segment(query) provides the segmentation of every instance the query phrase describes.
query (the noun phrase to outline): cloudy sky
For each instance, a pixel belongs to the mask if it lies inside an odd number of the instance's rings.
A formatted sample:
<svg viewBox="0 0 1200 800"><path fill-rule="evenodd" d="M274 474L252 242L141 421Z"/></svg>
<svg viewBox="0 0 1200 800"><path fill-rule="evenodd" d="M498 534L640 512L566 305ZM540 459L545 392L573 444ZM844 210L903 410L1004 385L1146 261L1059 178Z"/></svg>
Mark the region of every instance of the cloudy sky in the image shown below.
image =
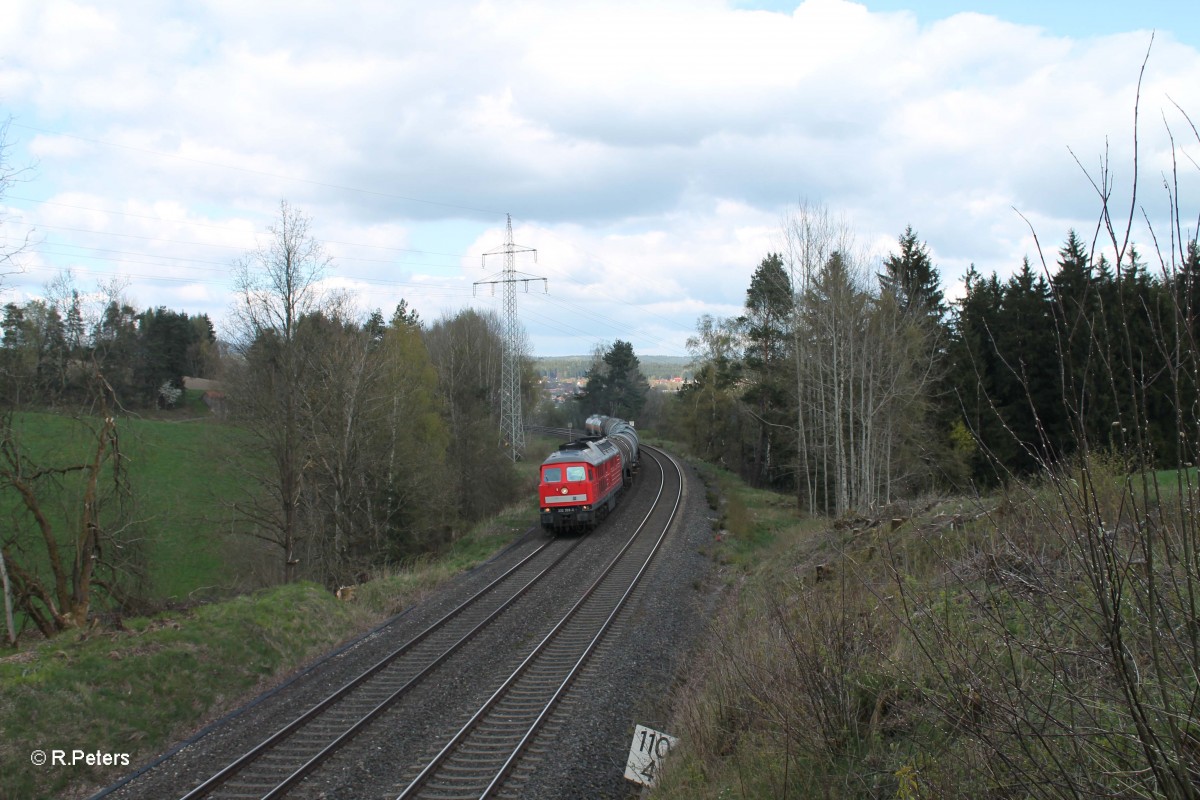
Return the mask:
<svg viewBox="0 0 1200 800"><path fill-rule="evenodd" d="M1128 210L1132 177L1133 114L1139 70L1150 48L1142 90L1138 205L1153 222L1165 216L1164 176L1172 169L1168 133L1175 134L1182 198L1194 230L1200 197L1200 143L1180 108L1200 125L1200 25L1181 2L962 2L906 0L503 2L308 2L260 0L85 2L7 0L0 21L0 115L8 116L6 166L26 169L4 188L0 234L7 248L30 241L0 279L0 302L23 302L66 268L84 292L121 275L132 303L212 315L220 333L231 305L233 263L262 243L283 199L306 214L334 262L325 283L353 292L361 309L390 311L403 297L428 321L465 307L500 309L500 297L471 287L502 269L502 260L480 257L504 243L506 213L512 215L515 242L538 252L517 258L518 271L548 279L518 296L522 323L539 355L576 354L624 338L641 354L683 355L699 314L737 315L755 265L781 245L781 223L801 204L824 209L849 227L867 257L884 258L908 224L926 242L952 296L969 264L1006 276L1036 251L1030 223L1052 258L1071 227L1092 238L1100 206L1076 158L1095 174L1107 152L1118 206ZM1148 249L1148 236L1140 223L1133 235Z"/></svg>

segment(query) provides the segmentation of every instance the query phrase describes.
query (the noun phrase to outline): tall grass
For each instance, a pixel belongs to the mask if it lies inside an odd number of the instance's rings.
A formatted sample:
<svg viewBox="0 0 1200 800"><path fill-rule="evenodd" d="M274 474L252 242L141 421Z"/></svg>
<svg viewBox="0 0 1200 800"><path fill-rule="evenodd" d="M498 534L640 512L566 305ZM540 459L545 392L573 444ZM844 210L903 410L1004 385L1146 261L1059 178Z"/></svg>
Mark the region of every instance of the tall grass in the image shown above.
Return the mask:
<svg viewBox="0 0 1200 800"><path fill-rule="evenodd" d="M0 661L0 725L6 733L0 741L0 797L50 796L72 785L110 779L132 768L198 721L228 711L242 696L276 673L291 669L364 623L367 615L357 606L339 603L325 590L310 584L298 584L159 617L127 620L121 630L68 633ZM78 765L33 767L29 756L35 748L129 753L131 764L121 770Z"/></svg>
<svg viewBox="0 0 1200 800"><path fill-rule="evenodd" d="M732 539L721 544L725 564L743 564L679 699L672 730L684 743L666 769L655 797L1117 797L1188 796L1197 773L1197 593L1183 554L1197 499L1195 487L1166 503L1154 501L1153 486L1115 460L1095 459L983 499L932 501L867 517L836 520L779 519L784 507L731 481L725 484L750 519L774 518L775 538L753 549Z"/></svg>

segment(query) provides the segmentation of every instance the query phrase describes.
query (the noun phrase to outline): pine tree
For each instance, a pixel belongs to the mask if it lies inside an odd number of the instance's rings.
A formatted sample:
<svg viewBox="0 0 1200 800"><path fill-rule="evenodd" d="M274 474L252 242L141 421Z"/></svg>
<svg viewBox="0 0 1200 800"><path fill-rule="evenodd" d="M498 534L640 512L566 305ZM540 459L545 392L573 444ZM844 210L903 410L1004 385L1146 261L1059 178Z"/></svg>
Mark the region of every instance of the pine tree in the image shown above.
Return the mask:
<svg viewBox="0 0 1200 800"><path fill-rule="evenodd" d="M936 482L936 475L946 476L952 483L961 480L961 464L954 454L953 432L960 413L953 387L949 380L949 358L947 350L950 339L950 330L946 320L948 311L943 292L939 272L933 264L926 243L920 242L910 224L899 238L900 253L889 255L884 261L885 272L877 276L880 284L881 301L894 303L901 317L913 320L920 326L926 344L921 353L921 363L929 368L929 378L923 403L924 407L919 424L924 429L920 439L924 442L922 460L927 479Z"/></svg>
<svg viewBox="0 0 1200 800"><path fill-rule="evenodd" d="M985 280L971 264L964 280L965 295L958 302L950 351L951 359L950 380L956 389L955 396L961 408L961 423L967 436L960 436L959 450L968 459L973 479L988 484L996 480L986 451L1003 433L1001 422L993 411L990 400L995 397L1002 364L995 347L994 332L999 324L1000 305L1003 289L995 273Z"/></svg>
<svg viewBox="0 0 1200 800"><path fill-rule="evenodd" d="M396 307L391 318L390 323L391 327L407 326L415 328L419 328L421 324L419 313L408 305L406 300L402 298Z"/></svg>
<svg viewBox="0 0 1200 800"><path fill-rule="evenodd" d="M882 292L894 295L902 313L915 313L928 318L932 324L940 324L946 313L946 309L939 272L934 266L928 252L927 246L919 241L910 224L899 239L900 253L890 255L884 261L885 272L878 276Z"/></svg>
<svg viewBox="0 0 1200 800"><path fill-rule="evenodd" d="M160 396L160 389L169 384L176 389L183 389L183 379L189 367L189 350L197 340L197 330L191 323L186 313L170 311L163 307L143 312L137 319L138 357L133 368L134 379L133 384L139 401L146 405L173 402L166 396Z"/></svg>
<svg viewBox="0 0 1200 800"><path fill-rule="evenodd" d="M1195 238L1187 244L1182 264L1173 277L1172 295L1173 319L1167 329L1169 338L1178 354L1175 372L1178 395L1175 408L1176 428L1181 431L1187 431L1192 435L1178 438L1179 449L1173 466L1196 462L1200 437L1196 437L1200 404L1200 245Z"/></svg>
<svg viewBox="0 0 1200 800"><path fill-rule="evenodd" d="M788 405L786 388L791 382L782 369L787 365L787 355L794 304L793 288L780 254L770 253L762 261L752 277L745 304L746 313L738 320L745 332L746 345L743 362L746 370L747 384L743 397L746 403L754 409L758 424L758 436L750 458L753 479L763 486L771 483L778 466L786 462L782 450L787 440L783 426L794 415Z"/></svg>
<svg viewBox="0 0 1200 800"><path fill-rule="evenodd" d="M601 361L589 370L586 384L578 402L585 414L598 413L634 421L645 404L649 383L640 369L640 363L633 350L632 344L618 339L604 355Z"/></svg>
<svg viewBox="0 0 1200 800"><path fill-rule="evenodd" d="M1063 453L1067 430L1061 400L1061 380L1058 373L1059 360L1050 302L1050 286L1042 275L1036 275L1027 257L1021 268L1006 284L1001 298L999 324L995 337L996 350L1003 362L997 376L997 406L1010 433L992 444L1001 455L1000 461L1022 474L1033 472Z"/></svg>
<svg viewBox="0 0 1200 800"><path fill-rule="evenodd" d="M363 331L367 336L372 348L377 347L382 341L387 326L386 325L381 310L377 309L371 311L363 327Z"/></svg>
<svg viewBox="0 0 1200 800"><path fill-rule="evenodd" d="M1051 280L1051 310L1054 316L1062 365L1062 395L1067 415L1064 430L1059 432L1064 438L1060 448L1063 453L1106 445L1111 439L1111 424L1115 410L1107 368L1110 355L1107 351L1101 285L1108 275L1093 268L1087 248L1074 230L1070 230L1066 242L1059 252L1058 270ZM1064 440L1069 435L1073 441Z"/></svg>

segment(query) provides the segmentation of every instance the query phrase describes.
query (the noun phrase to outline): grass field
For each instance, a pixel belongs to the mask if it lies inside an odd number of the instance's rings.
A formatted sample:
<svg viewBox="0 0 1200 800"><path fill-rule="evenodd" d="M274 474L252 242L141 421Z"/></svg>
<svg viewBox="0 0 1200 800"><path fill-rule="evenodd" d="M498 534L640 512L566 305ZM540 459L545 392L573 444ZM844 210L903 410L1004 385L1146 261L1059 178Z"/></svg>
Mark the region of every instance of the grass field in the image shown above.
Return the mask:
<svg viewBox="0 0 1200 800"><path fill-rule="evenodd" d="M377 571L372 580L357 587L353 603L338 602L325 588L303 582L198 605L185 603L161 614L66 633L50 641L26 642L19 651L0 660L0 799L78 795L120 777L200 725L227 712L306 661L418 601L444 580L483 561L537 522L536 508L530 501L542 458L559 442L534 437L518 469L525 498L456 538L444 551L395 569ZM157 599L204 599L230 587L226 565L231 538L222 525L221 498L239 489L229 458L248 457L235 429L198 416L195 406L190 411L119 421L120 440L138 497L137 517L145 538L152 590ZM26 413L14 420L23 443L41 464L77 461L87 448L80 421L50 414ZM36 749L130 754L130 766L35 768L29 755ZM10 498L0 514L18 512Z"/></svg>
<svg viewBox="0 0 1200 800"><path fill-rule="evenodd" d="M132 511L138 543L143 549L148 571L148 594L151 599L183 601L228 586L228 574L222 562L222 549L228 525L222 499L238 490L236 471L230 468L229 458L250 458L238 444L239 430L196 415L194 407L189 407L159 419L124 417L118 421L118 433L135 499ZM60 466L87 458L92 421L48 413L29 412L15 415L13 425L23 447L37 465L44 467ZM62 498L48 506L49 518L64 539L80 499L78 484L66 479ZM0 518L30 522L14 495L0 496Z"/></svg>

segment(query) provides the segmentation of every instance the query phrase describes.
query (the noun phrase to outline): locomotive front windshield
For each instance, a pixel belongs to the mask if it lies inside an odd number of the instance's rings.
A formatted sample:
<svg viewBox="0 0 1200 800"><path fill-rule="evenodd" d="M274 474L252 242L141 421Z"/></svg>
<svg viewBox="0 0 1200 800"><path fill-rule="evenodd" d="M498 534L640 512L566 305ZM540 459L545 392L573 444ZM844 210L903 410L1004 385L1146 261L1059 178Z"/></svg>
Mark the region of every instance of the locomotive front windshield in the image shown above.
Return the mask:
<svg viewBox="0 0 1200 800"><path fill-rule="evenodd" d="M547 483L554 483L561 482L562 478L561 468L556 467L548 467L543 470L543 481Z"/></svg>
<svg viewBox="0 0 1200 800"><path fill-rule="evenodd" d="M566 468L566 477L567 481L582 481L586 479L586 474L584 466L570 466Z"/></svg>

